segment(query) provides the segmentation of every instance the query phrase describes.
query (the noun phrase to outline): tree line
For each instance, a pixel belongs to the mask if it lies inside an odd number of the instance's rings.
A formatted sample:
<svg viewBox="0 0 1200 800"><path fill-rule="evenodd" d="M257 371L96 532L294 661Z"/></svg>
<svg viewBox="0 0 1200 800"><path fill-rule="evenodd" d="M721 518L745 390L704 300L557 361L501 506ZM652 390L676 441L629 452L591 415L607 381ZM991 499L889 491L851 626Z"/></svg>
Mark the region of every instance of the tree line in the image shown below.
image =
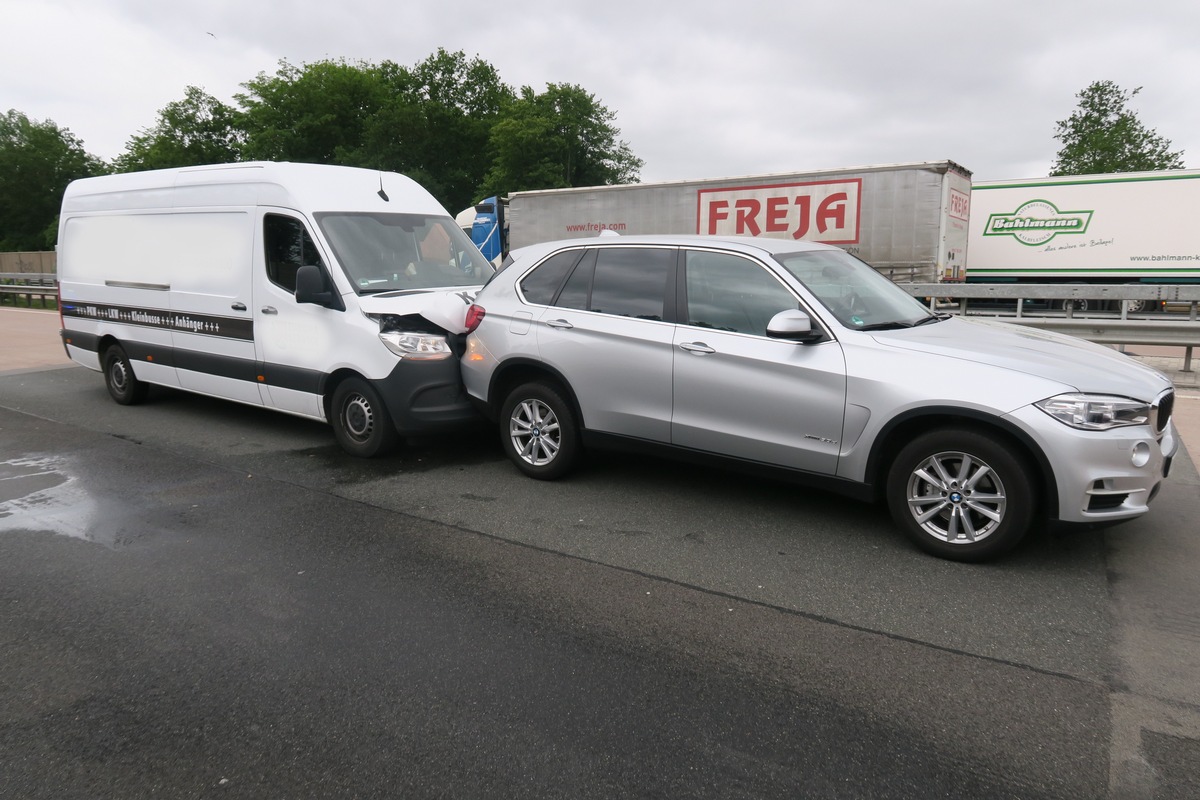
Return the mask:
<svg viewBox="0 0 1200 800"><path fill-rule="evenodd" d="M76 135L52 121L36 121L13 109L0 117L0 251L54 249L61 196L70 180L104 174L196 165L261 160L334 164L400 172L422 184L452 213L492 194L524 190L636 182L643 163L620 137L614 114L582 86L551 82L540 92L526 86L517 90L503 82L494 66L480 59L440 50L410 68L391 62L332 60L296 65L282 61L274 74L259 73L227 104L195 86L187 87L183 97L159 110L155 123L130 138L124 151L109 163L88 153Z"/></svg>
<svg viewBox="0 0 1200 800"><path fill-rule="evenodd" d="M269 160L335 164L401 172L421 183L451 212L466 207L483 197L523 190L636 182L643 163L619 137L614 114L581 86L551 82L540 93L525 85L518 91L502 82L496 69L484 60L440 50L410 68L393 63L329 60L298 66L282 61L274 74L259 73L229 105L191 85L182 98L161 109L154 124L130 138L124 151L110 163L88 154L79 138L50 121L37 122L12 109L0 117L0 251L53 249L57 236L57 218L63 190L71 180L100 174L251 160ZM1075 95L1079 105L1068 118L1057 122L1054 136L1061 144L1050 175L1074 175L1183 168L1182 151L1170 151L1171 142L1144 126L1128 105L1142 87L1127 91L1111 81L1096 81Z"/></svg>

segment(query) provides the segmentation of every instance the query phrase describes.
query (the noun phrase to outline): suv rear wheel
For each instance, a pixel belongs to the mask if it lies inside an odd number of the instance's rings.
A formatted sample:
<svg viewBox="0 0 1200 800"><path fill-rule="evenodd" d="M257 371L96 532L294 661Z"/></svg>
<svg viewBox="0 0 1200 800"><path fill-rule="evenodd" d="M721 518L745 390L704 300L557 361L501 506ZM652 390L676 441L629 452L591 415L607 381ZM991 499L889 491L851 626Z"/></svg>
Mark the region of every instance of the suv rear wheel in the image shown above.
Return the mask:
<svg viewBox="0 0 1200 800"><path fill-rule="evenodd" d="M500 435L505 452L517 467L528 476L543 480L555 480L567 474L576 464L580 450L578 428L574 412L557 387L543 382L533 382L519 386L509 394L502 406L500 417Z"/></svg>
<svg viewBox="0 0 1200 800"><path fill-rule="evenodd" d="M999 439L982 431L950 428L923 433L903 448L892 463L886 482L887 501L894 521L923 551L956 561L980 561L1000 555L1015 546L1028 532L1032 519L1036 495L1026 463Z"/></svg>

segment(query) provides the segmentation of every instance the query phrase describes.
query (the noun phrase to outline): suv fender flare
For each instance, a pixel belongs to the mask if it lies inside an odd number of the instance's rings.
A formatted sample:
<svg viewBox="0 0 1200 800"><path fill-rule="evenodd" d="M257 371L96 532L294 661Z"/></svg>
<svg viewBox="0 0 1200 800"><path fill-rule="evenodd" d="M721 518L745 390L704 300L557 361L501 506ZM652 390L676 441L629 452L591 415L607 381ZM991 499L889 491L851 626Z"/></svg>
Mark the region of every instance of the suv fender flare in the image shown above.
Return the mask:
<svg viewBox="0 0 1200 800"><path fill-rule="evenodd" d="M1015 441L1033 461L1039 472L1035 479L1047 517L1052 519L1058 517L1058 492L1052 467L1043 450L1029 434L1009 420L982 411L954 406L925 406L904 412L892 418L881 428L874 441L867 461L865 477L877 495L882 485L882 476L892 458L911 436L900 435L905 428L924 430L929 426L920 424L926 422L944 426L949 421L958 421L967 426L994 430Z"/></svg>
<svg viewBox="0 0 1200 800"><path fill-rule="evenodd" d="M515 357L503 361L492 373L488 387L486 410L489 416L497 417L501 406L510 391L518 385L531 380L546 379L553 381L562 389L566 399L571 405L581 430L586 429L583 413L573 389L569 382L561 372L541 361L524 357Z"/></svg>

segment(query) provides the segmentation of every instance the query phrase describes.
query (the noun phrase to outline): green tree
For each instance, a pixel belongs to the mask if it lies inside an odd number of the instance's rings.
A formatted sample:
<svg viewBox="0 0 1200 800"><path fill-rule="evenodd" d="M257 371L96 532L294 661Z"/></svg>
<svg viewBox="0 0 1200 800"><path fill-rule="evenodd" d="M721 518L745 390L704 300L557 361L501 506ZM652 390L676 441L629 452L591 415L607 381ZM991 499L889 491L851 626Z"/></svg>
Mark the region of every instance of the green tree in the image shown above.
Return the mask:
<svg viewBox="0 0 1200 800"><path fill-rule="evenodd" d="M241 142L245 139L238 110L221 102L198 87L188 85L183 99L171 103L159 111L157 123L129 140L123 153L114 160L114 167L117 172L124 172L219 163L231 163L239 160Z"/></svg>
<svg viewBox="0 0 1200 800"><path fill-rule="evenodd" d="M1078 106L1068 119L1058 121L1055 136L1062 144L1051 172L1052 176L1174 169L1183 168L1183 151L1170 152L1171 142L1143 125L1127 105L1141 90L1141 86L1127 92L1111 81L1096 81L1077 94Z"/></svg>
<svg viewBox="0 0 1200 800"><path fill-rule="evenodd" d="M389 83L393 93L386 107L368 122L365 165L404 172L426 186L448 209L457 210L474 202L491 162L488 149L491 130L515 96L513 90L502 82L494 66L477 58L468 60L462 52L450 53L442 49L410 69L390 65Z"/></svg>
<svg viewBox="0 0 1200 800"><path fill-rule="evenodd" d="M514 98L514 91L502 83L495 68L486 62L442 49L411 68L386 61L380 63L325 61L297 66L282 62L275 75L262 75L243 85L248 91L236 97L244 109L245 141L241 149L248 158L339 164L402 172L417 180L450 209L472 203L490 163L488 145L492 126Z"/></svg>
<svg viewBox="0 0 1200 800"><path fill-rule="evenodd" d="M368 120L387 105L390 93L386 78L393 66L341 60L327 60L297 67L283 60L274 76L262 73L242 86L248 91L235 96L242 107L245 138L242 150L246 158L255 159L361 166Z"/></svg>
<svg viewBox="0 0 1200 800"><path fill-rule="evenodd" d="M49 120L38 122L15 110L10 110L0 118L0 251L35 250L53 249L57 236L57 221L64 189L72 180L105 173L107 169L103 161L87 153L81 141L70 132Z"/></svg>
<svg viewBox="0 0 1200 800"><path fill-rule="evenodd" d="M619 131L612 123L616 115L600 103L595 96L577 85L549 83L545 92L537 94L528 86L522 88L521 94L492 129L491 141L493 164L485 180L484 195L528 189L559 188L636 182L644 162L633 154L627 143L619 140Z"/></svg>

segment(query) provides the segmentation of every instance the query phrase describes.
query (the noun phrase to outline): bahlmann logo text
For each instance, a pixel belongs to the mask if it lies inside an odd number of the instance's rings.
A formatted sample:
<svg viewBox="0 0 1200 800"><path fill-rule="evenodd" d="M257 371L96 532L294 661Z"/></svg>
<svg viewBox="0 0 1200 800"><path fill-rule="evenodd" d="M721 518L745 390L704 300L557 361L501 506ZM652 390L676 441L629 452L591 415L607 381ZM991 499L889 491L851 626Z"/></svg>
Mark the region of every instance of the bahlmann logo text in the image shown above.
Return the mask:
<svg viewBox="0 0 1200 800"><path fill-rule="evenodd" d="M1060 211L1051 202L1043 200L1033 200L1023 204L1010 214L990 214L984 236L1011 236L1023 244L1033 246L1045 244L1059 234L1083 234L1087 229L1094 211Z"/></svg>

